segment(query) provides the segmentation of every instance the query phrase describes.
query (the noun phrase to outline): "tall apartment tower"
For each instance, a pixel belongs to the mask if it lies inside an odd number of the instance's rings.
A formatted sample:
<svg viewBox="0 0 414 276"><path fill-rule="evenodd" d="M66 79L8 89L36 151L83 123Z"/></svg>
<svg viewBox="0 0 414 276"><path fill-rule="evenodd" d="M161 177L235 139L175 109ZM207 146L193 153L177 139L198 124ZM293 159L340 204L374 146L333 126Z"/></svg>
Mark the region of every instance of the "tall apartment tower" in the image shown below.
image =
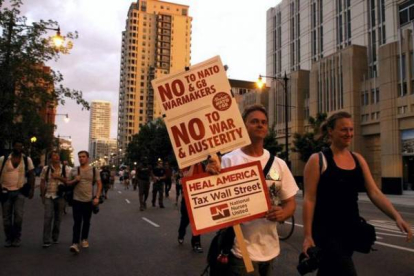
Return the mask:
<svg viewBox="0 0 414 276"><path fill-rule="evenodd" d="M122 37L122 51L119 96L118 139L118 147L124 152L133 135L139 132L141 127L147 123L161 116L160 108L157 104L153 89L151 85L151 80L172 73L183 70L190 65L191 27L192 18L188 16L189 6L154 0L138 1L130 6L125 30Z"/></svg>
<svg viewBox="0 0 414 276"><path fill-rule="evenodd" d="M92 146L92 142L95 140L110 139L111 115L111 103L106 101L92 101L90 111L90 119L89 142L89 152L92 153L93 151Z"/></svg>
<svg viewBox="0 0 414 276"><path fill-rule="evenodd" d="M290 0L283 0L280 4L267 11L266 75L281 79L286 72L289 79L287 90L287 102L285 102L285 90L280 79L267 79L267 85L271 87L269 93L269 111L270 123L276 122L279 143L283 144L287 134L291 148L294 133L302 133L309 130L308 118L320 112L330 115L339 111L347 111L352 115L354 123L354 141L350 149L362 153L369 165L377 184L387 193L400 193L409 187L414 188L414 34L414 0L338 0L332 1L312 0L308 1ZM304 164L300 161L297 153L290 152L292 171L300 182ZM288 108L288 115L285 119L285 108ZM288 123L288 134L284 131Z"/></svg>

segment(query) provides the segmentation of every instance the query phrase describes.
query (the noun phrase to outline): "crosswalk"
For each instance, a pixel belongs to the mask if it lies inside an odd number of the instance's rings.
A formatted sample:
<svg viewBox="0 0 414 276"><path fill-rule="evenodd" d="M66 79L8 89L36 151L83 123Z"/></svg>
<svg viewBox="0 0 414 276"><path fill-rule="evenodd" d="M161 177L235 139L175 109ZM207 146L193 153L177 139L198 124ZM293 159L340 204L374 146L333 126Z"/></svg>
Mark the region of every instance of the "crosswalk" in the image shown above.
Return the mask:
<svg viewBox="0 0 414 276"><path fill-rule="evenodd" d="M395 222L391 221L379 220L370 220L367 222L371 224L376 227L374 228L376 229L377 241L374 243L377 245L383 246L400 250L414 253L414 248L411 243L406 246L400 246L386 242L382 242L387 240L387 237L397 238L406 240L406 234L401 232L401 230L396 226ZM414 233L414 227L411 227L411 228Z"/></svg>

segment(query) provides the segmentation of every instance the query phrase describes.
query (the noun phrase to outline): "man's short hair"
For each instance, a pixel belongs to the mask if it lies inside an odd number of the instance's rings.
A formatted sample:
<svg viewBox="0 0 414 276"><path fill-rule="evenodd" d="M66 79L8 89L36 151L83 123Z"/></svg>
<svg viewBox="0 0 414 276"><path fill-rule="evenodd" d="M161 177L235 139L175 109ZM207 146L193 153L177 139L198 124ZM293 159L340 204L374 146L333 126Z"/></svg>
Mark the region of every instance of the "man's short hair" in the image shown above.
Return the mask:
<svg viewBox="0 0 414 276"><path fill-rule="evenodd" d="M89 152L84 150L78 152L78 156L83 153L86 154L86 155L89 159Z"/></svg>
<svg viewBox="0 0 414 276"><path fill-rule="evenodd" d="M59 155L60 158L60 155L58 151L56 150L54 150L50 152L49 155L49 160L51 158L53 154L55 154Z"/></svg>
<svg viewBox="0 0 414 276"><path fill-rule="evenodd" d="M15 139L14 141L13 139L12 145L13 147L18 143L22 144L23 146L24 144L23 140L19 139Z"/></svg>
<svg viewBox="0 0 414 276"><path fill-rule="evenodd" d="M254 105L247 106L244 110L243 114L242 115L243 121L246 122L246 120L249 114L255 111L259 111L265 114L267 120L268 118L268 114L266 109L263 105L259 104L252 104Z"/></svg>

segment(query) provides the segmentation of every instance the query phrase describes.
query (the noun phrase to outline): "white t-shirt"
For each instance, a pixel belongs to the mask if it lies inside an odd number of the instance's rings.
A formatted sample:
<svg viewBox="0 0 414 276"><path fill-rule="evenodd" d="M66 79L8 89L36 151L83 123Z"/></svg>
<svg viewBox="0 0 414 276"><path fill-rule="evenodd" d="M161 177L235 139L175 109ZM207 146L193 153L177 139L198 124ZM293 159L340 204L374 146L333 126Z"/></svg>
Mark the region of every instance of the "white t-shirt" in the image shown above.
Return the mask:
<svg viewBox="0 0 414 276"><path fill-rule="evenodd" d="M252 261L268 261L279 255L280 251L279 240L276 228L276 223L265 218L261 218L240 224L249 255ZM294 179L289 169L286 164L282 159L275 157L271 170L280 175L280 181L266 180L267 186L270 187L274 182L280 182L275 185L281 187L280 194L280 199L284 200L296 195L298 188ZM266 149L261 157L253 157L245 154L240 148L223 156L222 161L222 167L225 168L256 161L260 161L263 169L270 158L270 154ZM237 257L242 258L240 249L236 238L231 252Z"/></svg>
<svg viewBox="0 0 414 276"><path fill-rule="evenodd" d="M25 182L26 177L25 174L25 166L23 154L22 154L20 163L17 168L14 168L11 159L11 155L4 161L4 156L0 158L0 170L3 162L6 162L1 175L0 180L2 187L10 191L14 191L18 190L22 187ZM27 171L30 171L34 169L33 163L30 157L27 157L27 163L28 167Z"/></svg>
<svg viewBox="0 0 414 276"><path fill-rule="evenodd" d="M63 185L63 183L62 182L58 180L53 178L53 173L57 173L58 175L62 175L63 164L62 166L61 163L59 167L57 170L51 165L49 170L49 174L46 178L46 174L49 166L45 166L42 171L40 177L41 180L46 180L47 177L48 179L48 183L45 183L46 187L46 192L45 197L54 199L57 197L58 185ZM69 177L71 170L70 166L65 166L65 177Z"/></svg>

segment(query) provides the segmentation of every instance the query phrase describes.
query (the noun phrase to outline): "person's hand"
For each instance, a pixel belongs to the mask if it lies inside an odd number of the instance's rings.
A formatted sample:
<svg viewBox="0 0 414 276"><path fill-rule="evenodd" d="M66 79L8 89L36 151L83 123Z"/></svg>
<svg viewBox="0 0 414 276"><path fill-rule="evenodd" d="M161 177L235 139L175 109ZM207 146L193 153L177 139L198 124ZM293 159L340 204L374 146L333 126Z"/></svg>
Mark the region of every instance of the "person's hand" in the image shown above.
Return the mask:
<svg viewBox="0 0 414 276"><path fill-rule="evenodd" d="M410 225L401 218L400 218L396 220L396 224L397 226L402 232L407 233L407 239L406 237L407 242L411 242L413 238L413 233L411 229Z"/></svg>
<svg viewBox="0 0 414 276"><path fill-rule="evenodd" d="M93 201L93 205L95 206L99 205L99 199L100 198L94 197Z"/></svg>
<svg viewBox="0 0 414 276"><path fill-rule="evenodd" d="M309 237L305 237L303 244L303 252L309 259L308 253L307 255L307 250L312 247L315 247L315 245L314 241L312 237L308 236Z"/></svg>
<svg viewBox="0 0 414 276"><path fill-rule="evenodd" d="M221 167L221 163L219 158L216 153L209 157L211 158L208 158L208 163L206 167L206 172L213 175L217 175L220 173Z"/></svg>
<svg viewBox="0 0 414 276"><path fill-rule="evenodd" d="M77 175L75 178L76 182L79 182L81 179L80 175Z"/></svg>
<svg viewBox="0 0 414 276"><path fill-rule="evenodd" d="M286 220L285 214L283 208L280 206L272 206L270 210L267 212L266 217L268 220L273 221L281 222L285 220Z"/></svg>

